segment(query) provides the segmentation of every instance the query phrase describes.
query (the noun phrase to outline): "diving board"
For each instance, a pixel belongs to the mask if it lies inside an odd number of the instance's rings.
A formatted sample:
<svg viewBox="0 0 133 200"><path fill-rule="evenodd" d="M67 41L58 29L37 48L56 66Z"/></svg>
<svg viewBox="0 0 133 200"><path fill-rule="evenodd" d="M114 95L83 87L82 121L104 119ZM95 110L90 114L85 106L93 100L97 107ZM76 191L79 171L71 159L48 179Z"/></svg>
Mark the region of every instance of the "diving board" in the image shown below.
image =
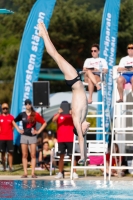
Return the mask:
<svg viewBox="0 0 133 200"><path fill-rule="evenodd" d="M0 9L0 14L13 14L14 12L10 10L4 9Z"/></svg>

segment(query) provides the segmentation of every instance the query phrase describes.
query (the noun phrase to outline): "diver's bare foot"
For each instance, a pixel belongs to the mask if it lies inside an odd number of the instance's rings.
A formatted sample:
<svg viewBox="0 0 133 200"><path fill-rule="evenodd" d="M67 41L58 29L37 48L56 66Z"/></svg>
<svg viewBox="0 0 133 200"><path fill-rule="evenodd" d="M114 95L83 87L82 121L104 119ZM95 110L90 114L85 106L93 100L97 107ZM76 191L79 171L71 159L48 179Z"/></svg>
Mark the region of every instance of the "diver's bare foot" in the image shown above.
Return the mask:
<svg viewBox="0 0 133 200"><path fill-rule="evenodd" d="M41 22L38 24L39 32L38 34L41 38L43 35L43 24Z"/></svg>
<svg viewBox="0 0 133 200"><path fill-rule="evenodd" d="M85 120L82 124L82 128L83 136L86 134L90 125L90 123L86 121Z"/></svg>
<svg viewBox="0 0 133 200"><path fill-rule="evenodd" d="M41 21L38 25L39 31L38 35L41 37L43 37L44 33L47 34L48 34L45 24L42 22Z"/></svg>
<svg viewBox="0 0 133 200"><path fill-rule="evenodd" d="M97 90L101 90L101 87L98 82L96 85Z"/></svg>
<svg viewBox="0 0 133 200"><path fill-rule="evenodd" d="M88 99L88 104L92 104L92 99Z"/></svg>

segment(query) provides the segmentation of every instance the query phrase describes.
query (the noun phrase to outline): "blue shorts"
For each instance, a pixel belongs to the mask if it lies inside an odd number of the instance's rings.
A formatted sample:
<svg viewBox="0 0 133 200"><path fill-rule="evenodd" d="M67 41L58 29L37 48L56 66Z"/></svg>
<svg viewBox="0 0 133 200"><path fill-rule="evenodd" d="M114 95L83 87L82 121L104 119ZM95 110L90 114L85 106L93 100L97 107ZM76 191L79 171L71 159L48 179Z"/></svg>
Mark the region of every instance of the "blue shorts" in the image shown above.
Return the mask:
<svg viewBox="0 0 133 200"><path fill-rule="evenodd" d="M133 74L123 74L121 75L125 78L126 82L127 83L131 83L131 79L133 76Z"/></svg>

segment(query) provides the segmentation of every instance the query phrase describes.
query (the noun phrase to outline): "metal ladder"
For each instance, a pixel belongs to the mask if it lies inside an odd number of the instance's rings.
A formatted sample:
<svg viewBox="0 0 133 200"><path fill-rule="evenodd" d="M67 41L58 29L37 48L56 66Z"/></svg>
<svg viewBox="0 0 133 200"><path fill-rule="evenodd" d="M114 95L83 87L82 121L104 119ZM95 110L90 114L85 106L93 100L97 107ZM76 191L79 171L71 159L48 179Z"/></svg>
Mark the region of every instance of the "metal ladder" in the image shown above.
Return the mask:
<svg viewBox="0 0 133 200"><path fill-rule="evenodd" d="M125 153L125 149L124 144L129 146L132 144L133 147L133 140L126 140L126 135L133 135L133 123L132 126L127 126L126 123L126 119L129 118L133 119L133 102L128 102L126 101L127 95L129 92L129 88L128 90L124 89L124 102L122 103L116 103L117 97L118 99L117 82L116 84L114 79L114 105L113 122L112 134L111 145L110 157L109 170L109 181L111 178L111 170L113 169L117 170L118 175L121 176L121 170L126 169L133 169L133 166L121 166L121 157L126 157L133 156L133 153ZM115 143L119 144L121 153L117 153L116 154L114 145ZM113 156L115 158L116 166L112 166L112 160ZM126 108L129 106L132 106L132 110ZM115 66L114 69L115 71L115 67L117 70L117 66ZM117 157L119 157L119 158L117 162ZM129 113L131 114L128 114Z"/></svg>
<svg viewBox="0 0 133 200"><path fill-rule="evenodd" d="M91 165L87 166L88 158L87 160L86 158L85 166L74 166L74 159L76 156L80 156L80 153L75 153L75 144L78 143L78 139L77 141L75 136L74 135L73 149L71 165L71 174L70 178L72 179L73 168L74 169L83 169L84 171L85 177L86 175L86 170L89 169L103 169L104 171L104 180L106 180L106 159L107 143L105 141L105 134L106 134L105 130L104 107L104 100L103 102L104 94L104 81L101 81L101 86L102 102L92 102L92 105L101 105L102 107L102 114L89 114L85 117L89 118L88 117L92 118L95 117L97 118L98 117L102 118L102 127L91 127L90 125L89 132L88 130L87 134L102 134L103 136L103 140L88 140L85 142L89 145L91 143L95 144L96 146L96 151L94 152L89 152L89 147L87 148L87 159L88 157L89 156L103 156L104 158L104 165L100 166L95 165L97 166ZM101 148L101 144L102 146L102 152L99 152ZM84 137L84 140L86 140L86 137ZM101 79L102 80L103 80L102 76ZM100 75L102 74L101 72ZM98 110L97 112L99 112Z"/></svg>

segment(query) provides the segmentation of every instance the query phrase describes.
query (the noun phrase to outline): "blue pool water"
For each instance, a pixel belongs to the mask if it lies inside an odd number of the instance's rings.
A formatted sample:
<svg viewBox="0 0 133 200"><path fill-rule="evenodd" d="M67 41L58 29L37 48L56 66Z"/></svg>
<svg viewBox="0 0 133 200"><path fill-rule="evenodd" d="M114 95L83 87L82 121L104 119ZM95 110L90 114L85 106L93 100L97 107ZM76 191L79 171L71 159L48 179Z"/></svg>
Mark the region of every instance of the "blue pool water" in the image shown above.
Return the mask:
<svg viewBox="0 0 133 200"><path fill-rule="evenodd" d="M77 180L79 181L64 180L60 181L60 180L51 181L37 180L22 180L24 181L18 180L14 181L10 180L10 181L1 180L0 183L0 200L4 199L18 199L16 200L23 199L34 199L39 200L43 199L48 200L133 200L133 181L126 182L124 181L112 181L108 182L100 181L91 181Z"/></svg>

